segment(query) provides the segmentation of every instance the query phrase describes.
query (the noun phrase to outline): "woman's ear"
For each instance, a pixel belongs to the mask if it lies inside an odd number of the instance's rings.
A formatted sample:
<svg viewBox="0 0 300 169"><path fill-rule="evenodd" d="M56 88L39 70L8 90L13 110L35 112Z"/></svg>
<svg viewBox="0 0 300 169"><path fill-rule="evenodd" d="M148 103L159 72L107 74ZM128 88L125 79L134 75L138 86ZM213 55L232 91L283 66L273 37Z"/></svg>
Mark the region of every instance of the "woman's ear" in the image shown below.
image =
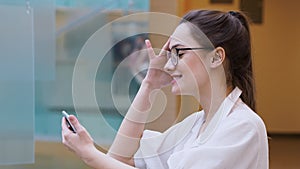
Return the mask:
<svg viewBox="0 0 300 169"><path fill-rule="evenodd" d="M210 63L212 68L215 68L219 66L222 66L222 64L225 59L225 51L222 47L218 47L213 51L211 59L211 63Z"/></svg>

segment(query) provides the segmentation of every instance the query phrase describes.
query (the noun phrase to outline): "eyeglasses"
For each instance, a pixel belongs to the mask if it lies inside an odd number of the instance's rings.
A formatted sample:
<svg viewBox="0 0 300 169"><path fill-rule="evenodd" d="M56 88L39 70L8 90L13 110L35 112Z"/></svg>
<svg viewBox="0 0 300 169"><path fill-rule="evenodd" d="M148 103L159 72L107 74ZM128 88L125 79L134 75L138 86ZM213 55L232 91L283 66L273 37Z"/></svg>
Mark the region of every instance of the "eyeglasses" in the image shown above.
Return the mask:
<svg viewBox="0 0 300 169"><path fill-rule="evenodd" d="M178 53L180 52L178 51L194 50L205 49L209 49L213 50L215 48L211 47L201 47L197 48L172 48L171 51L167 52L167 57L168 61L170 58L172 63L175 67L178 63L178 60L179 56L183 55Z"/></svg>

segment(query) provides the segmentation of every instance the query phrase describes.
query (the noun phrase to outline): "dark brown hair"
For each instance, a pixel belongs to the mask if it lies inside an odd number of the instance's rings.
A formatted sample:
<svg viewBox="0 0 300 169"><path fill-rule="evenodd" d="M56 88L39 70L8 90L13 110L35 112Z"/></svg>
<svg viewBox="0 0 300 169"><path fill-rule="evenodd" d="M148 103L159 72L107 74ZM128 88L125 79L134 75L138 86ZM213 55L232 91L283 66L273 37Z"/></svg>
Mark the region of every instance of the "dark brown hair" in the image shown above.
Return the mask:
<svg viewBox="0 0 300 169"><path fill-rule="evenodd" d="M226 55L224 66L226 77L227 85L233 87L238 86L243 92L241 98L250 108L256 111L255 96L255 87L253 75L250 34L247 18L242 12L233 12L235 11L226 12L211 10L195 10L191 11L184 16L181 23L189 22L198 27L207 37L211 42L214 47L220 47L224 48Z"/></svg>

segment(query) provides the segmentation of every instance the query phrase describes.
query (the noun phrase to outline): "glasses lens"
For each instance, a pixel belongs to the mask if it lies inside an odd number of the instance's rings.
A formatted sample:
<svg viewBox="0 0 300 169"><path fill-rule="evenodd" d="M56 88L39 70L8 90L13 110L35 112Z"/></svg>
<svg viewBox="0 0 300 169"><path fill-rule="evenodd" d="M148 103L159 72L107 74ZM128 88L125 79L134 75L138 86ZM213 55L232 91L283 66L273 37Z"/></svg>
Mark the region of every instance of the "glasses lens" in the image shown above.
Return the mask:
<svg viewBox="0 0 300 169"><path fill-rule="evenodd" d="M171 62L174 64L172 65L177 65L178 60L177 51L174 47L171 51Z"/></svg>
<svg viewBox="0 0 300 169"><path fill-rule="evenodd" d="M167 51L166 55L168 60L172 57L172 55L171 51Z"/></svg>

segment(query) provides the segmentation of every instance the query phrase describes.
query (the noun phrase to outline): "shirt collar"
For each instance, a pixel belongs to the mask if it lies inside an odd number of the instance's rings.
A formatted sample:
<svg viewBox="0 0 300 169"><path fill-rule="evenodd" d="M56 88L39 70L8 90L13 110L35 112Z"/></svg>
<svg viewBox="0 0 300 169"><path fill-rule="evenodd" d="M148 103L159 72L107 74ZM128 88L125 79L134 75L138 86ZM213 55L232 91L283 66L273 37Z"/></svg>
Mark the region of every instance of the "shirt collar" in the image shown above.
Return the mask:
<svg viewBox="0 0 300 169"><path fill-rule="evenodd" d="M242 92L238 87L235 87L235 88L224 100L210 122L209 123L205 131L201 134L197 140L198 144L204 144L213 134L217 128L224 117L229 114L229 113L235 104L238 100Z"/></svg>

